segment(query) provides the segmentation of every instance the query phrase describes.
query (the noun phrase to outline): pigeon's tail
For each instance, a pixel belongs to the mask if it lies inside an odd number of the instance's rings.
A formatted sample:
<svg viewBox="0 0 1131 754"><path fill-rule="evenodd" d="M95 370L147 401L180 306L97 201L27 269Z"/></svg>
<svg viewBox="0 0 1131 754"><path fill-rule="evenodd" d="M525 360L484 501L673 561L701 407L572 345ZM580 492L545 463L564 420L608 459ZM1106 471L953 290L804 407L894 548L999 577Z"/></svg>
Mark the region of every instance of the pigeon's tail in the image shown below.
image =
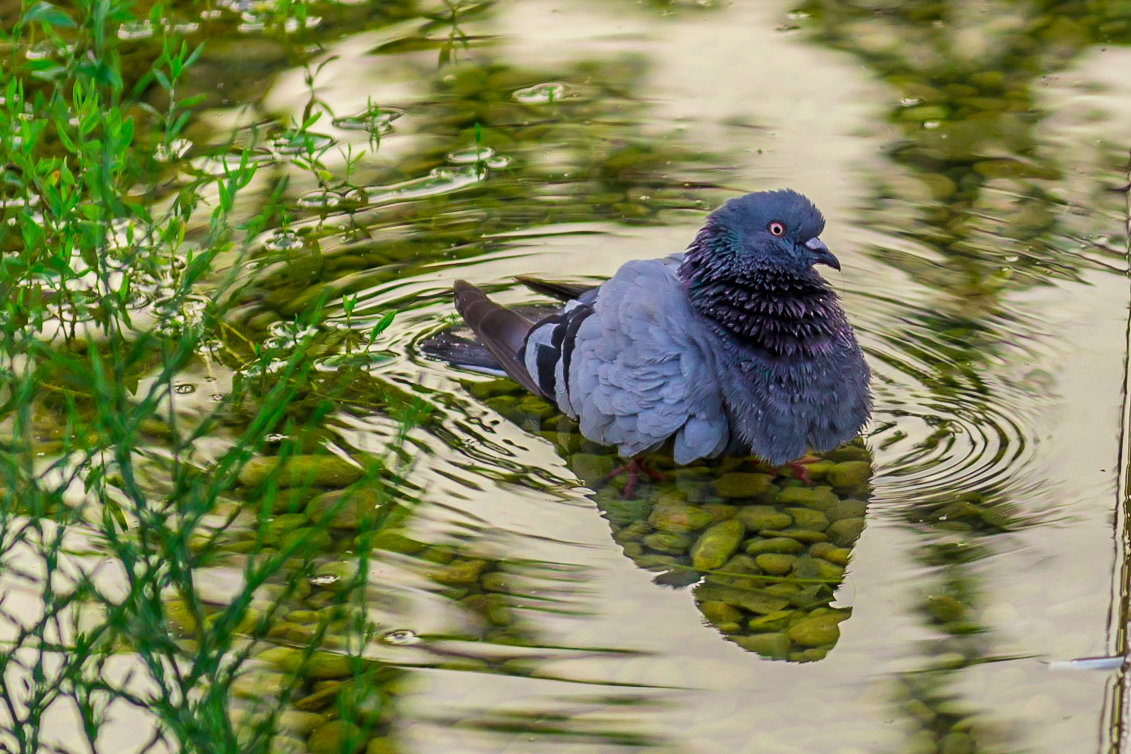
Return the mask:
<svg viewBox="0 0 1131 754"><path fill-rule="evenodd" d="M456 309L475 333L479 340L490 352L508 375L528 390L536 394L541 394L538 386L527 370L520 355L533 323L518 313L495 304L479 289L460 279L454 283L455 303Z"/></svg>

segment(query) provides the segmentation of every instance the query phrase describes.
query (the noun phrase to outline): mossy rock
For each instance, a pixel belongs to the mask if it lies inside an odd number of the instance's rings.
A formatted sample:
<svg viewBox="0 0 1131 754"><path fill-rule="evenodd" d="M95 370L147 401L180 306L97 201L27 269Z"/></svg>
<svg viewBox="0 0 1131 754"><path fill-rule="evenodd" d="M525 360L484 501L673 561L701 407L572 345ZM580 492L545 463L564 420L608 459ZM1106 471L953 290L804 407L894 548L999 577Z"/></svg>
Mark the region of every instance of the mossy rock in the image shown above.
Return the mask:
<svg viewBox="0 0 1131 754"><path fill-rule="evenodd" d="M311 521L318 525L339 529L356 530L367 524L372 524L378 509L384 501L382 494L372 487L358 487L341 490L333 490L323 493L312 499L306 508L306 514Z"/></svg>
<svg viewBox="0 0 1131 754"><path fill-rule="evenodd" d="M650 515L648 521L656 530L673 533L687 533L701 529L713 521L713 516L710 512L695 506L680 504L657 506Z"/></svg>
<svg viewBox="0 0 1131 754"><path fill-rule="evenodd" d="M792 517L772 506L762 505L743 506L737 511L736 518L744 523L749 530L756 531L790 528L793 522Z"/></svg>
<svg viewBox="0 0 1131 754"><path fill-rule="evenodd" d="M429 574L430 578L441 584L452 586L464 586L477 583L488 564L487 560L473 559L452 564L442 569L433 570Z"/></svg>
<svg viewBox="0 0 1131 754"><path fill-rule="evenodd" d="M715 524L707 529L696 541L691 550L692 565L699 570L711 570L719 568L735 553L745 533L745 527L740 520L732 519Z"/></svg>
<svg viewBox="0 0 1131 754"><path fill-rule="evenodd" d="M784 512L792 516L794 525L798 528L815 531L822 531L828 528L829 524L829 520L822 511L801 507L793 507L784 509Z"/></svg>
<svg viewBox="0 0 1131 754"><path fill-rule="evenodd" d="M797 558L793 555L777 553L764 553L757 556L755 560L758 567L768 574L775 575L787 575L792 571Z"/></svg>
<svg viewBox="0 0 1131 754"><path fill-rule="evenodd" d="M840 613L826 613L818 615L811 615L795 622L788 630L788 637L794 643L802 647L818 647L823 645L834 644L838 641L840 636L839 623L848 616Z"/></svg>
<svg viewBox="0 0 1131 754"><path fill-rule="evenodd" d="M782 633L763 633L745 636L731 637L732 641L742 648L756 653L762 656L774 659L786 659L789 655L791 645L789 637Z"/></svg>
<svg viewBox="0 0 1131 754"><path fill-rule="evenodd" d="M737 498L754 497L766 491L773 481L773 477L768 474L744 472L731 472L723 475L715 481L714 487L718 495L724 498Z"/></svg>
<svg viewBox="0 0 1131 754"><path fill-rule="evenodd" d="M655 532L642 538L641 543L647 548L664 553L678 555L686 553L691 546L693 541L689 535L669 532Z"/></svg>
<svg viewBox="0 0 1131 754"><path fill-rule="evenodd" d="M829 539L834 543L842 547L849 547L857 541L861 534L865 526L865 518L845 518L837 521L830 525L826 531Z"/></svg>
<svg viewBox="0 0 1131 754"><path fill-rule="evenodd" d="M833 492L831 487L823 485L816 487L794 486L782 488L776 501L778 505L802 506L819 511L828 510L840 501L839 497Z"/></svg>
<svg viewBox="0 0 1131 754"><path fill-rule="evenodd" d="M829 469L826 478L831 485L836 488L854 488L866 484L872 475L872 465L866 461L859 461L845 461L837 464Z"/></svg>
<svg viewBox="0 0 1131 754"><path fill-rule="evenodd" d="M756 537L748 540L745 547L745 552L749 555L756 556L765 553L772 553L793 555L801 553L804 549L804 545L795 539L784 537L774 537L766 538Z"/></svg>
<svg viewBox="0 0 1131 754"><path fill-rule="evenodd" d="M256 457L249 460L240 470L238 477L240 483L248 487L254 487L270 479L280 488L303 487L343 488L365 476L365 470L355 463L333 455L297 455L282 459L275 457Z"/></svg>
<svg viewBox="0 0 1131 754"><path fill-rule="evenodd" d="M361 728L351 722L344 720L331 720L316 728L310 735L307 741L307 745L311 754L353 754L362 750L366 742ZM346 749L348 741L351 745Z"/></svg>

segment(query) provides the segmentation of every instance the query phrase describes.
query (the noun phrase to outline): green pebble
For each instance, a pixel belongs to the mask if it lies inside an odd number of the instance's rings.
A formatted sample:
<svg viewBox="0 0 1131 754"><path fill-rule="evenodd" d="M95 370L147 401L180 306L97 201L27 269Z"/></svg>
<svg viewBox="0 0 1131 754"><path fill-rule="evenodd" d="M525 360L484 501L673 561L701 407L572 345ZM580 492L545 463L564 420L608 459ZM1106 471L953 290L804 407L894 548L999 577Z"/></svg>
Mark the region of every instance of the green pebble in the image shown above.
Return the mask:
<svg viewBox="0 0 1131 754"><path fill-rule="evenodd" d="M278 725L280 729L303 736L307 736L316 728L326 721L323 715L317 713L291 709L282 712L278 717Z"/></svg>
<svg viewBox="0 0 1131 754"><path fill-rule="evenodd" d="M793 486L782 489L778 496L777 504L784 505L804 506L819 511L826 511L840 501L829 486L810 487L800 486Z"/></svg>
<svg viewBox="0 0 1131 754"><path fill-rule="evenodd" d="M657 506L650 515L648 521L656 530L673 533L685 533L699 530L711 523L713 517L710 512L698 507L684 504Z"/></svg>
<svg viewBox="0 0 1131 754"><path fill-rule="evenodd" d="M305 509L310 500L324 491L314 487L294 487L275 490L274 495L270 498L271 509L274 514L293 513L301 511Z"/></svg>
<svg viewBox="0 0 1131 754"><path fill-rule="evenodd" d="M813 544L810 548L810 553L815 557L823 559L842 567L847 565L851 556L851 549L837 546L828 542L820 542Z"/></svg>
<svg viewBox="0 0 1131 754"><path fill-rule="evenodd" d="M846 616L839 613L831 613L803 618L792 625L788 631L788 637L794 643L803 647L818 647L824 645L836 643L840 635L839 624Z"/></svg>
<svg viewBox="0 0 1131 754"><path fill-rule="evenodd" d="M678 555L686 553L693 543L689 535L666 532L656 532L644 537L641 541L644 546L650 549L664 553Z"/></svg>
<svg viewBox="0 0 1131 754"><path fill-rule="evenodd" d="M725 498L740 498L757 496L768 489L772 481L773 477L767 474L743 472L731 472L723 475L714 482L716 493Z"/></svg>
<svg viewBox="0 0 1131 754"><path fill-rule="evenodd" d="M699 602L699 609L707 620L716 625L726 623L736 623L742 620L743 614L739 609L725 602L715 601Z"/></svg>
<svg viewBox="0 0 1131 754"><path fill-rule="evenodd" d="M854 544L864 529L865 523L865 518L845 518L837 521L830 525L826 532L829 538L836 544L843 547L848 547Z"/></svg>
<svg viewBox="0 0 1131 754"><path fill-rule="evenodd" d="M475 559L456 563L442 569L433 570L429 575L435 581L441 584L452 586L470 585L478 581L481 575L488 564L486 560Z"/></svg>
<svg viewBox="0 0 1131 754"><path fill-rule="evenodd" d="M516 584L512 575L499 571L494 571L482 575L480 579L480 585L487 591L512 594L521 593Z"/></svg>
<svg viewBox="0 0 1131 754"><path fill-rule="evenodd" d="M745 525L739 520L732 519L715 524L707 529L696 541L691 550L692 565L699 570L710 570L717 569L726 562L739 546L745 533Z"/></svg>
<svg viewBox="0 0 1131 754"><path fill-rule="evenodd" d="M840 501L824 512L830 521L834 522L845 518L860 518L864 517L867 505L865 501L848 499Z"/></svg>
<svg viewBox="0 0 1131 754"><path fill-rule="evenodd" d="M332 720L320 726L311 733L307 742L309 750L313 754L352 754L361 750L365 744L361 729L352 723L344 720ZM345 748L348 741L350 744L349 749Z"/></svg>
<svg viewBox="0 0 1131 754"><path fill-rule="evenodd" d="M825 514L820 511L807 508L797 507L786 508L785 512L792 516L794 525L799 528L816 531L824 531L829 525L829 521Z"/></svg>
<svg viewBox="0 0 1131 754"><path fill-rule="evenodd" d="M384 501L378 490L370 487L362 487L343 490L333 490L322 494L312 499L306 509L306 515L316 524L341 529L358 529L363 523L372 521L378 509Z"/></svg>
<svg viewBox="0 0 1131 754"><path fill-rule="evenodd" d="M785 610L781 610L770 613L756 616L748 621L747 626L750 631L758 633L763 632L770 632L783 631L788 627L790 620L794 615L793 611Z"/></svg>
<svg viewBox="0 0 1131 754"><path fill-rule="evenodd" d="M772 659L784 659L788 657L791 644L789 637L782 633L764 633L747 636L732 637L732 641L744 649Z"/></svg>
<svg viewBox="0 0 1131 754"><path fill-rule="evenodd" d="M625 556L631 559L636 559L645 554L645 548L641 542L630 541L623 544L622 546L622 550Z"/></svg>
<svg viewBox="0 0 1131 754"><path fill-rule="evenodd" d="M927 609L934 619L941 623L948 623L964 619L967 614L967 607L960 601L952 596L943 594L944 595L931 595L927 597L926 603Z"/></svg>
<svg viewBox="0 0 1131 754"><path fill-rule="evenodd" d="M301 673L304 677L312 679L336 679L352 675L357 659L331 652L313 651L308 658L304 658L304 650L288 647L274 647L263 651L257 656L261 661L275 665L291 673Z"/></svg>
<svg viewBox="0 0 1131 754"><path fill-rule="evenodd" d="M615 459L609 455L601 455L586 453L577 453L569 458L569 465L574 474L579 478L586 481L593 481L601 479L610 474L617 466Z"/></svg>
<svg viewBox="0 0 1131 754"><path fill-rule="evenodd" d="M764 553L797 554L804 550L804 545L797 540L785 537L773 537L766 539L756 537L748 540L745 549L746 554L757 556Z"/></svg>
<svg viewBox="0 0 1131 754"><path fill-rule="evenodd" d="M536 396L531 395L523 398L518 403L517 408L524 413L538 418L543 421L559 412L546 401Z"/></svg>
<svg viewBox="0 0 1131 754"><path fill-rule="evenodd" d="M636 521L622 528L614 534L614 540L620 543L639 540L652 531L652 527L648 522L642 521Z"/></svg>
<svg viewBox="0 0 1131 754"><path fill-rule="evenodd" d="M489 398L505 395L512 395L518 393L518 386L513 381L506 379L497 379L485 382L474 383L467 386L468 391L476 398L482 400Z"/></svg>
<svg viewBox="0 0 1131 754"><path fill-rule="evenodd" d="M659 507L682 504L687 502L688 498L688 494L687 490L678 488L670 489L662 489L661 487L655 500L655 505Z"/></svg>
<svg viewBox="0 0 1131 754"><path fill-rule="evenodd" d="M354 463L334 455L297 455L282 459L275 457L258 457L250 459L240 470L238 476L239 482L245 486L253 487L271 478L279 488L304 487L343 488L356 481L365 474L365 470Z"/></svg>
<svg viewBox="0 0 1131 754"><path fill-rule="evenodd" d="M827 473L827 481L835 488L852 488L865 484L871 476L872 472L871 464L866 461L844 461L833 466Z"/></svg>
<svg viewBox="0 0 1131 754"><path fill-rule="evenodd" d="M391 531L380 531L373 535L370 541L371 546L376 549L410 555L419 553L427 547L424 543L412 539L399 532Z"/></svg>
<svg viewBox="0 0 1131 754"><path fill-rule="evenodd" d="M795 528L789 528L778 530L764 530L759 532L760 536L771 537L788 537L803 543L811 543L825 541L830 537L826 533L817 531Z"/></svg>
<svg viewBox="0 0 1131 754"><path fill-rule="evenodd" d="M313 553L327 551L332 545L333 541L331 535L326 530L308 526L304 526L287 532L279 539L278 546L280 552L293 549L297 552Z"/></svg>
<svg viewBox="0 0 1131 754"><path fill-rule="evenodd" d="M972 754L975 750L974 742L968 734L960 732L951 732L942 738L939 748L940 754Z"/></svg>
<svg viewBox="0 0 1131 754"><path fill-rule="evenodd" d="M785 529L793 523L792 517L787 514L781 512L773 506L761 505L753 505L740 508L736 515L737 519L741 521L752 531L759 531L769 529Z"/></svg>
<svg viewBox="0 0 1131 754"><path fill-rule="evenodd" d="M793 570L794 564L797 559L794 555L775 553L763 553L755 558L756 565L766 573L773 575L784 575L788 574Z"/></svg>
<svg viewBox="0 0 1131 754"><path fill-rule="evenodd" d="M366 747L365 754L400 754L404 750L391 739L384 737L370 739Z"/></svg>

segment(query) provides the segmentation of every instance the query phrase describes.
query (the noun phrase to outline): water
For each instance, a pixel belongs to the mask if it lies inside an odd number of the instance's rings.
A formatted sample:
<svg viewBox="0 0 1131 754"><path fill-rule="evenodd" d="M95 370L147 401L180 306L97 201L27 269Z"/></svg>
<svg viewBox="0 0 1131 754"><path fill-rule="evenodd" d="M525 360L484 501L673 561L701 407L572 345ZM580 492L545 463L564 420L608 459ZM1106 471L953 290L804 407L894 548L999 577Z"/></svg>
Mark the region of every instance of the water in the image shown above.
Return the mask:
<svg viewBox="0 0 1131 754"><path fill-rule="evenodd" d="M404 442L409 463L395 493L406 505L396 530L419 545L383 549L370 565L369 584L383 597L370 615L383 632L360 650L395 674L381 723L386 750L462 752L1051 752L1124 750L1122 671L1050 669L1048 663L1126 653L1125 419L1127 335L1127 171L1131 11L1119 4L910 3L881 9L860 3L524 3L440 6L318 6L280 37L268 16L241 7L206 16L209 45L193 80L213 109L193 127L196 144L255 144L266 166L249 190L263 198L285 174L286 222L262 234L233 323L281 346L315 336L330 344L319 369L338 372L343 338L362 365L356 387L322 423L343 455L380 454L396 439L406 406L422 417ZM601 456L534 404L498 401L506 388L426 357L420 344L450 323L452 281L465 277L513 305L538 300L512 281L524 273L579 281L607 276L625 261L684 249L707 211L737 192L784 186L810 195L829 220L823 238L842 261L843 273L830 272L873 368L876 409L862 448L838 460L868 460L874 473L868 485L846 485L838 495L868 504L863 534L843 540L851 562L805 610L839 615L839 636L808 656L792 644L785 660L761 657L708 615L685 567L671 570L617 532L653 510L586 487ZM185 373L176 401L185 415L201 415L233 382L233 365L220 359ZM718 468L673 488L692 501L711 503ZM199 575L222 603L239 572L208 567ZM323 295L324 323L308 332L289 322ZM294 129L312 110L325 112L306 137ZM366 334L392 309L397 318L370 340ZM162 160L198 160L190 149ZM326 175L301 164L314 154Z"/></svg>

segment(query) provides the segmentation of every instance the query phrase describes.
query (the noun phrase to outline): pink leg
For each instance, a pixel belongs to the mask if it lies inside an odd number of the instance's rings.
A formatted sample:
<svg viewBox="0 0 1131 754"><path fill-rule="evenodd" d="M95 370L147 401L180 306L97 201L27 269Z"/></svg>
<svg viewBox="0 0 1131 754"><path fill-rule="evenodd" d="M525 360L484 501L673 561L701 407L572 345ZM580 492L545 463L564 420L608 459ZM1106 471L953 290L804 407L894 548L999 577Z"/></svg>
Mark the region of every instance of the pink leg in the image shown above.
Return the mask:
<svg viewBox="0 0 1131 754"><path fill-rule="evenodd" d="M626 498L631 497L634 493L639 476L642 473L657 481L667 481L667 476L660 472L647 466L638 458L634 458L628 463L615 469L603 477L603 481L607 481L623 473L627 473L628 477L627 482L622 494Z"/></svg>
<svg viewBox="0 0 1131 754"><path fill-rule="evenodd" d="M818 456L807 455L795 461L787 462L784 466L790 468L793 472L794 477L801 480L806 485L811 485L813 481L809 478L808 471L808 465L821 460Z"/></svg>

